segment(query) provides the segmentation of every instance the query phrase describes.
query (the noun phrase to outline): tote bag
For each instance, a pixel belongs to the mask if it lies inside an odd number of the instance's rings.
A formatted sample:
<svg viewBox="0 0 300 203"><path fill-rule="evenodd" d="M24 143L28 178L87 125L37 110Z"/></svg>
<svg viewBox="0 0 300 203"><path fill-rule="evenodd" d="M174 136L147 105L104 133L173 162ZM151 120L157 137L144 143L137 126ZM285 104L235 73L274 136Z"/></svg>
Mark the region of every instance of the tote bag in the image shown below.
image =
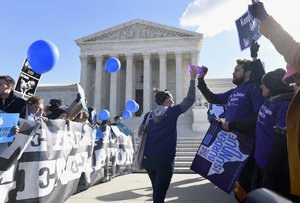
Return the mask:
<svg viewBox="0 0 300 203"><path fill-rule="evenodd" d="M148 115L142 134L140 136L141 139L133 161L133 167L136 169L140 169L140 170L144 169L143 162L143 158L144 154L145 144L147 137L147 128L151 112Z"/></svg>

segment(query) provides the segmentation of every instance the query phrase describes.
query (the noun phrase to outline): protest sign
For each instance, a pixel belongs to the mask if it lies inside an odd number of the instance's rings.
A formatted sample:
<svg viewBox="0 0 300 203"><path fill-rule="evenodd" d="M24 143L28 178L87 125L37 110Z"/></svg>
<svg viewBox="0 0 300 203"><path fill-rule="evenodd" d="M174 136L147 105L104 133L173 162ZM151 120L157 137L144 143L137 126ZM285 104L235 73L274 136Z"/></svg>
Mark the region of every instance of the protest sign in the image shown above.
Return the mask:
<svg viewBox="0 0 300 203"><path fill-rule="evenodd" d="M236 20L236 25L238 33L241 51L251 46L252 40L257 41L258 39L261 35L261 33L259 33L259 28L260 22L252 16L251 15L249 12L246 12L246 13Z"/></svg>
<svg viewBox="0 0 300 203"><path fill-rule="evenodd" d="M14 135L13 128L16 124L17 125L19 118L19 113L0 113L0 143L12 142L14 138Z"/></svg>
<svg viewBox="0 0 300 203"><path fill-rule="evenodd" d="M104 133L107 139L100 139L95 142L95 135L92 128L88 125L70 121L49 119L36 124L32 127L26 120L22 120L22 125L19 133L11 144L0 143L0 202L35 202L52 203L50 202L63 203L71 195L86 189L96 184L103 183L119 175L132 172L132 165L133 149L131 141L124 135L114 128L115 133L111 131Z"/></svg>
<svg viewBox="0 0 300 203"><path fill-rule="evenodd" d="M209 104L209 108L207 113L208 115L208 119L209 121L214 119L218 119L225 118L225 109L226 105L213 104Z"/></svg>
<svg viewBox="0 0 300 203"><path fill-rule="evenodd" d="M87 112L89 112L88 108L87 107L85 94L83 89L79 83L77 83L78 92L76 98L67 109L66 112L66 118L70 120L74 120L80 113L83 110Z"/></svg>
<svg viewBox="0 0 300 203"><path fill-rule="evenodd" d="M33 71L30 66L27 59L25 59L16 85L14 91L22 95L22 98L26 97L28 98L35 95L36 90L38 85L38 83L41 77L41 74L39 74Z"/></svg>
<svg viewBox="0 0 300 203"><path fill-rule="evenodd" d="M234 185L250 154L252 149L252 142L249 138L242 134L230 132L223 131L221 123L215 120L213 120L197 152L190 168L195 172L208 179L209 180L225 192L230 193L233 189Z"/></svg>
<svg viewBox="0 0 300 203"><path fill-rule="evenodd" d="M121 132L122 132L126 135L129 136L133 136L133 132L122 123L120 121L117 125Z"/></svg>

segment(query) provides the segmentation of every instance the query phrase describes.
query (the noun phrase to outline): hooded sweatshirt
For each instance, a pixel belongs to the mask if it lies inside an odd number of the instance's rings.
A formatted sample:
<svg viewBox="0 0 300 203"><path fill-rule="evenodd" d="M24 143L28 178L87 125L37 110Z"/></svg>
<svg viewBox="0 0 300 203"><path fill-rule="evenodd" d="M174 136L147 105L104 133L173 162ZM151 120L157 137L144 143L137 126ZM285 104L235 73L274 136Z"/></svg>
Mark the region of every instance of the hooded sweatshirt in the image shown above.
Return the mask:
<svg viewBox="0 0 300 203"><path fill-rule="evenodd" d="M139 132L141 132L144 127L148 114L150 113L149 123L147 129L147 137L145 147L144 156L149 157L169 156L174 157L176 153L177 137L177 125L176 125L178 117L183 113L187 111L193 104L195 100L195 80L191 80L187 96L184 99L180 104L169 107L160 105L160 106L155 107L152 111L147 113L144 117L142 124L140 125Z"/></svg>

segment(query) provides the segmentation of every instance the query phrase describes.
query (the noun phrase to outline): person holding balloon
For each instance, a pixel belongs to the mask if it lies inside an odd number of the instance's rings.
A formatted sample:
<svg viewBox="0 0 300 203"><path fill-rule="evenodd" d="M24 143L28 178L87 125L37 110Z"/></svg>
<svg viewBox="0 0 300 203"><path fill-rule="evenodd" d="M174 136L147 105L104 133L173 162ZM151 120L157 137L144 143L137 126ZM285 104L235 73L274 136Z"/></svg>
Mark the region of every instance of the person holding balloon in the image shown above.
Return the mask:
<svg viewBox="0 0 300 203"><path fill-rule="evenodd" d="M172 94L166 90L156 92L155 99L157 106L151 111L145 114L144 118L139 127L139 136L144 128L146 120L149 114L149 122L147 126L147 137L145 145L144 154L143 165L147 172L152 184L153 194L153 203L163 203L173 175L174 170L177 139L177 121L179 116L190 108L194 104L196 96L195 95L195 79L197 75L197 71L194 65L190 73L191 80L187 95L179 104L175 105Z"/></svg>

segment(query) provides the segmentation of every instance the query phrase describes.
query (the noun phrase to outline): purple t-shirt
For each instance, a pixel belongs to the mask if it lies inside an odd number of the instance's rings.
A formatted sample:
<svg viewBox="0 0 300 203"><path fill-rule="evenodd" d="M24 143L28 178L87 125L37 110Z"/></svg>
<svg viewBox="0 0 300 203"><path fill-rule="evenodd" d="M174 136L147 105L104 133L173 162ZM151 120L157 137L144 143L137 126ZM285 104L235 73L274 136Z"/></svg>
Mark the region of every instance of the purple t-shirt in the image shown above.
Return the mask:
<svg viewBox="0 0 300 203"><path fill-rule="evenodd" d="M258 117L256 126L256 130L255 137L256 135L255 150L254 155L257 165L263 169L265 168L270 153L272 149L273 144L273 139L274 133L273 126L286 127L286 115L289 103L289 100L283 100L273 103L267 100L261 107Z"/></svg>
<svg viewBox="0 0 300 203"><path fill-rule="evenodd" d="M249 81L239 86L224 93L218 94L219 98L221 99L223 104L227 104L227 108L226 112L225 119L227 122L231 122L247 120L249 117L254 115L258 113L260 108L264 101L264 97L262 95L261 91L253 82ZM254 137L255 130L253 128L253 130L246 133L247 134L252 137Z"/></svg>

